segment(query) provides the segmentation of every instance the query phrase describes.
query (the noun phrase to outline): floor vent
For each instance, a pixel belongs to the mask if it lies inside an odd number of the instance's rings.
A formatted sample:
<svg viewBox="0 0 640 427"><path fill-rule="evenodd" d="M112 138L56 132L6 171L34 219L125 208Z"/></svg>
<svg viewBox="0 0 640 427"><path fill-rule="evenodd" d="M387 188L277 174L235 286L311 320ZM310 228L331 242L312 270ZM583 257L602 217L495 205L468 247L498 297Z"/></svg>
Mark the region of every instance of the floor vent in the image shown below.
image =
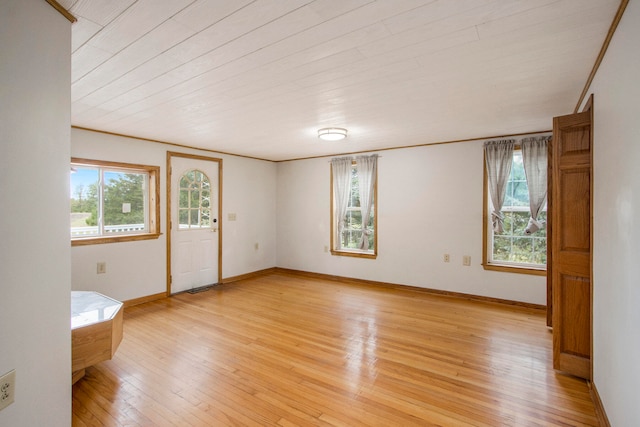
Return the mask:
<svg viewBox="0 0 640 427"><path fill-rule="evenodd" d="M192 289L185 291L190 294L194 294L207 291L211 289L218 284L217 283L215 284L207 285L196 288L192 288Z"/></svg>

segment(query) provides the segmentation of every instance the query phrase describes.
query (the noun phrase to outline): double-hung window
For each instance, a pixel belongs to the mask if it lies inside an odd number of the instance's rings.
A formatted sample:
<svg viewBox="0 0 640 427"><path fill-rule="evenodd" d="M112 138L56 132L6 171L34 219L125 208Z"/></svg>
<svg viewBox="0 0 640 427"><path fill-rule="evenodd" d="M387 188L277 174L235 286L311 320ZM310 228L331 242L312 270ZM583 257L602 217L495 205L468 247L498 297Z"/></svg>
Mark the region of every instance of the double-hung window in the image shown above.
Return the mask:
<svg viewBox="0 0 640 427"><path fill-rule="evenodd" d="M371 156L359 156L354 159L350 157L332 159L331 171L331 192L332 196L331 201L331 254L340 255L373 258L377 257L377 155Z"/></svg>
<svg viewBox="0 0 640 427"><path fill-rule="evenodd" d="M525 139L517 143L513 140L512 149L502 160L503 165L495 165L493 172L487 163L491 161L489 156L485 156L485 217L484 228L485 243L483 264L486 269L490 269L544 275L546 270L547 254L547 242L546 223L547 217L546 194L546 156L548 137ZM486 174L492 173L503 176L503 182L496 184ZM535 147L527 152L528 164L523 156L523 143ZM505 193L502 199L494 193L501 190ZM497 209L493 206L501 202L502 206ZM510 169L505 167L508 163L510 157Z"/></svg>
<svg viewBox="0 0 640 427"><path fill-rule="evenodd" d="M81 245L157 238L159 234L159 167L73 158L71 162L70 187L70 230L72 245Z"/></svg>

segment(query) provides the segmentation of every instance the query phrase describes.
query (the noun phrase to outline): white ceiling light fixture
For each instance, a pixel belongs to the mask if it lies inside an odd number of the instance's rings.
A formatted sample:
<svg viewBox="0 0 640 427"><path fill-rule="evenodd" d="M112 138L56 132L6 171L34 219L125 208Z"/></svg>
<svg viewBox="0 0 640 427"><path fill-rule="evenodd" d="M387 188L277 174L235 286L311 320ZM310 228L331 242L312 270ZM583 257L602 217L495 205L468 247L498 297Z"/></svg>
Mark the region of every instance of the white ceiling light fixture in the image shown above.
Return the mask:
<svg viewBox="0 0 640 427"><path fill-rule="evenodd" d="M346 138L347 134L347 129L341 128L323 128L318 130L318 137L323 140L330 141L337 141Z"/></svg>

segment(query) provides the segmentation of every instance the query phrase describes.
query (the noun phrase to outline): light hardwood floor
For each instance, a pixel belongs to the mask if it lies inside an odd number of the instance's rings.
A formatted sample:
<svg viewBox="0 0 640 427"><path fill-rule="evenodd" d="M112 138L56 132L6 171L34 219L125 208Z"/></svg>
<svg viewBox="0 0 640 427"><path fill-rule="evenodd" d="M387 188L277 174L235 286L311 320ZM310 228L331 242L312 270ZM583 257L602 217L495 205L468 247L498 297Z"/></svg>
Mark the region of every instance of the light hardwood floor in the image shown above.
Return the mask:
<svg viewBox="0 0 640 427"><path fill-rule="evenodd" d="M552 371L552 335L545 325L545 313L540 310L428 294L420 292L309 278L285 273L276 273L225 285L197 294L181 294L167 299L131 307L125 311L124 338L114 359L87 369L86 376L73 386L73 426L146 426L296 426L315 425L350 426L368 425L385 426L461 426L598 425L586 382Z"/></svg>

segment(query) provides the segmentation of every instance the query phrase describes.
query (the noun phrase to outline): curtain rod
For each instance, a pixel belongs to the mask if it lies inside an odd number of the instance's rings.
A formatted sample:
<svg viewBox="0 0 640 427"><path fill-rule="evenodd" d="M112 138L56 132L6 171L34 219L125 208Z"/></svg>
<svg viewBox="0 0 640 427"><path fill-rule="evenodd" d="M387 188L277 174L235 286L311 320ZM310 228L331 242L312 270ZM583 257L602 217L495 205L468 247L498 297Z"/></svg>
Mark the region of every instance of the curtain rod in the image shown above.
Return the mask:
<svg viewBox="0 0 640 427"><path fill-rule="evenodd" d="M351 159L356 159L354 158L359 156L352 156L344 155L346 156L341 156L335 157L333 158L349 157L353 158ZM377 155L378 158L382 158L383 156L381 155ZM331 163L331 159L326 162Z"/></svg>

